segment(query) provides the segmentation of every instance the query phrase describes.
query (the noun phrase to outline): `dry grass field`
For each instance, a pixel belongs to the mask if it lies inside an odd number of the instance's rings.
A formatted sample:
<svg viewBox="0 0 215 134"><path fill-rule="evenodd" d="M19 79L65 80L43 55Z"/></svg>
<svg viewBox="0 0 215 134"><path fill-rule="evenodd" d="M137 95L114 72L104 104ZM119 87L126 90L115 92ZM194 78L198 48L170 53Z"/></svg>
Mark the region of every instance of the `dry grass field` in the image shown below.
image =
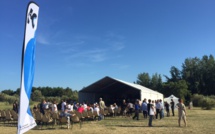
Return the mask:
<svg viewBox="0 0 215 134"><path fill-rule="evenodd" d="M81 129L80 130L79 124L74 124L73 128L71 129L67 129L65 124L62 129L60 126L55 126L53 129L51 125L45 126L41 129L37 127L27 132L26 134L73 134L129 134L127 133L135 134L189 134L214 134L215 132L215 110L202 110L199 108L195 108L191 110L186 110L188 111L187 116L188 126L186 127L178 127L177 119L177 115L174 117L165 117L164 119L160 120L153 120L153 123L154 127L148 127L148 120L144 119L143 118L141 113L140 119L139 121L133 120L131 119L133 118L115 117L108 117L104 120L100 121L92 121L84 122ZM5 125L2 123L0 123L0 130L1 130L0 134L15 134L16 132L16 128L15 126L11 126Z"/></svg>

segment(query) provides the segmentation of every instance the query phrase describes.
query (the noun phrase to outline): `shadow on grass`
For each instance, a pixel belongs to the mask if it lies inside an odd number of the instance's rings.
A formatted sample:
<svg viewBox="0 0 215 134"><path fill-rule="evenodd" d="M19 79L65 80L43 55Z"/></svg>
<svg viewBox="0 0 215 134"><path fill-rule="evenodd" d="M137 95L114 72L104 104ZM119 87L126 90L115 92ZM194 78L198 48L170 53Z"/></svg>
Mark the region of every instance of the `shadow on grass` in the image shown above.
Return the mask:
<svg viewBox="0 0 215 134"><path fill-rule="evenodd" d="M146 125L142 126L144 125L105 125L108 126L114 127L112 126L117 127L144 127L151 128L148 126L144 126ZM153 126L151 127L161 128L165 128L163 127L167 128L169 127L174 128L172 127L180 128L177 126Z"/></svg>

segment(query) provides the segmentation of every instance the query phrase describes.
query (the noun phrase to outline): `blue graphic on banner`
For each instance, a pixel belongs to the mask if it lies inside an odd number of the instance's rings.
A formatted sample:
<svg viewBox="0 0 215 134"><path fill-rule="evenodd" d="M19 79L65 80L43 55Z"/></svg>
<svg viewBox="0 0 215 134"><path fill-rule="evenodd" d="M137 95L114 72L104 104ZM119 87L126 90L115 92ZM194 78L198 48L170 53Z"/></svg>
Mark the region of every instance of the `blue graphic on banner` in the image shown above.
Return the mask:
<svg viewBox="0 0 215 134"><path fill-rule="evenodd" d="M32 87L33 83L34 75L35 66L34 65L35 53L34 55L35 49L35 38L32 39L28 42L27 47L25 52L24 61L24 82L25 90L27 94L29 100L30 100Z"/></svg>

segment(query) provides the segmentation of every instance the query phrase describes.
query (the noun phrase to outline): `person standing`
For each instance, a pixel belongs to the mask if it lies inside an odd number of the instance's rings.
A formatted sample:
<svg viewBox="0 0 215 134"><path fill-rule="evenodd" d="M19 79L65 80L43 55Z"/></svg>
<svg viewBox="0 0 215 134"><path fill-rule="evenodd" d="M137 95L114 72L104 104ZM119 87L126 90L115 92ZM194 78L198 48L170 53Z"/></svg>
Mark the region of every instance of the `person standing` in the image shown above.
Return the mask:
<svg viewBox="0 0 215 134"><path fill-rule="evenodd" d="M160 100L157 100L156 103L156 107L155 105L156 109L156 119L158 119L158 113L160 116L160 120L161 118L161 105Z"/></svg>
<svg viewBox="0 0 215 134"><path fill-rule="evenodd" d="M178 124L180 128L181 124L181 119L183 119L185 126L186 127L187 126L186 115L186 108L184 104L183 105L183 100L181 99L177 100L180 102L177 104L178 110Z"/></svg>
<svg viewBox="0 0 215 134"><path fill-rule="evenodd" d="M129 100L127 106L129 110L128 115L129 117L132 116L134 106Z"/></svg>
<svg viewBox="0 0 215 134"><path fill-rule="evenodd" d="M167 114L167 118L168 117L170 116L169 109L169 103L167 102L165 102L165 106L164 104Z"/></svg>
<svg viewBox="0 0 215 134"><path fill-rule="evenodd" d="M142 103L142 106L141 106L143 113L144 118L146 119L147 117L148 112L146 111L148 111L147 108L147 103L145 98Z"/></svg>
<svg viewBox="0 0 215 134"><path fill-rule="evenodd" d="M64 100L62 100L61 107L61 111L65 111L66 107L66 101Z"/></svg>
<svg viewBox="0 0 215 134"><path fill-rule="evenodd" d="M42 100L40 104L40 112L44 115L45 114L45 110L46 100Z"/></svg>
<svg viewBox="0 0 215 134"><path fill-rule="evenodd" d="M148 102L150 103L148 103L149 109L149 119L148 126L151 127L152 127L152 122L153 118L156 113L155 108L153 104L154 103L153 100L151 105L151 101L150 98Z"/></svg>
<svg viewBox="0 0 215 134"><path fill-rule="evenodd" d="M105 102L101 99L103 98L100 98L99 105L100 110L104 110L105 106Z"/></svg>
<svg viewBox="0 0 215 134"><path fill-rule="evenodd" d="M160 119L164 118L164 105L162 101L162 99L160 99Z"/></svg>
<svg viewBox="0 0 215 134"><path fill-rule="evenodd" d="M170 104L171 105L172 115L173 116L174 116L174 112L175 104L172 98Z"/></svg>
<svg viewBox="0 0 215 134"><path fill-rule="evenodd" d="M58 111L56 101L54 101L52 105L52 113L58 113Z"/></svg>
<svg viewBox="0 0 215 134"><path fill-rule="evenodd" d="M73 111L73 105L70 101L70 103L68 103L67 108L69 112L72 111Z"/></svg>
<svg viewBox="0 0 215 134"><path fill-rule="evenodd" d="M100 110L104 111L104 110L106 107L105 102L101 99L103 98L100 98L99 105ZM100 115L101 119L104 119L104 116L102 115Z"/></svg>
<svg viewBox="0 0 215 134"><path fill-rule="evenodd" d="M149 114L151 103L151 99L149 99L148 101L147 108L147 112L149 116Z"/></svg>
<svg viewBox="0 0 215 134"><path fill-rule="evenodd" d="M121 115L125 116L126 114L126 110L127 104L125 100L124 99L121 105L122 110L121 111Z"/></svg>
<svg viewBox="0 0 215 134"><path fill-rule="evenodd" d="M18 112L18 104L17 99L13 104L13 109L17 114Z"/></svg>

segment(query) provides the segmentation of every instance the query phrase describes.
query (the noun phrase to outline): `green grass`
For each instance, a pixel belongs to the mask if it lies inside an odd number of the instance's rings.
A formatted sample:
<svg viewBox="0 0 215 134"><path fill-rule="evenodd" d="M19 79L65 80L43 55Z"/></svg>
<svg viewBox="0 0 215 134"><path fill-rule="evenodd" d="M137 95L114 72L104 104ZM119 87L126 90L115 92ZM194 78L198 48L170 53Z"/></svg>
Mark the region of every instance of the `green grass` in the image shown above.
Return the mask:
<svg viewBox="0 0 215 134"><path fill-rule="evenodd" d="M182 122L182 127L178 127L177 116L177 115L173 117L165 117L164 119L160 120L153 120L153 123L154 127L148 127L148 120L144 119L143 118L141 113L140 119L139 121L133 120L131 119L133 118L115 117L109 117L104 120L100 121L94 121L84 122L81 129L80 129L78 124L75 124L73 128L68 130L64 124L62 129L60 126L55 126L54 130L51 126L43 127L42 130L37 128L31 130L26 133L27 134L60 134L64 133L83 134L98 134L96 133L103 134L126 134L130 133L135 134L174 134L209 134L213 134L215 131L215 126L214 128L215 120L215 110L202 110L199 108L195 108L191 110L187 110L187 119L188 125L187 127L183 127L183 123ZM1 134L16 133L16 127L4 126L2 122L0 125L1 133L0 131Z"/></svg>
<svg viewBox="0 0 215 134"><path fill-rule="evenodd" d="M12 109L13 108L13 104L9 104L8 102L0 102L0 110L5 110ZM31 104L30 106L32 109L34 105L37 105L41 102L32 102L32 106Z"/></svg>
<svg viewBox="0 0 215 134"><path fill-rule="evenodd" d="M13 105L6 102L0 102L0 109L3 110L12 109L13 106L11 106Z"/></svg>

